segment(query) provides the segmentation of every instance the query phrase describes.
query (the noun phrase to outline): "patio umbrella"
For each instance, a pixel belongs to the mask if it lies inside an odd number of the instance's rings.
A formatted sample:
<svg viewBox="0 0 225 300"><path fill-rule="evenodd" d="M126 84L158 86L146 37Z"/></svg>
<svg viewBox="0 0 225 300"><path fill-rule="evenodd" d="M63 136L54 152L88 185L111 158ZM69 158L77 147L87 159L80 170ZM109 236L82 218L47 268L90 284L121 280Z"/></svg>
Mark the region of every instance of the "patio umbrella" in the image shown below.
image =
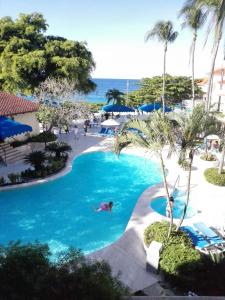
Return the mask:
<svg viewBox="0 0 225 300"><path fill-rule="evenodd" d="M159 103L152 103L150 104L145 104L139 107L139 109L140 109L145 112L150 112L161 109L162 107L163 106ZM172 110L169 107L165 106L165 112L169 112Z"/></svg>
<svg viewBox="0 0 225 300"><path fill-rule="evenodd" d="M28 125L20 123L4 116L1 116L0 119L0 140L3 140L10 137L27 132L31 132L32 131L32 127Z"/></svg>
<svg viewBox="0 0 225 300"><path fill-rule="evenodd" d="M220 139L218 135L215 135L211 134L213 135L209 135L205 138L212 140L216 140Z"/></svg>
<svg viewBox="0 0 225 300"><path fill-rule="evenodd" d="M124 105L108 104L110 105L106 105L102 107L102 110L106 112L135 112L135 110L134 109Z"/></svg>
<svg viewBox="0 0 225 300"><path fill-rule="evenodd" d="M119 122L113 119L108 119L104 121L100 124L103 126L107 126L111 127L115 126L119 126L121 124Z"/></svg>

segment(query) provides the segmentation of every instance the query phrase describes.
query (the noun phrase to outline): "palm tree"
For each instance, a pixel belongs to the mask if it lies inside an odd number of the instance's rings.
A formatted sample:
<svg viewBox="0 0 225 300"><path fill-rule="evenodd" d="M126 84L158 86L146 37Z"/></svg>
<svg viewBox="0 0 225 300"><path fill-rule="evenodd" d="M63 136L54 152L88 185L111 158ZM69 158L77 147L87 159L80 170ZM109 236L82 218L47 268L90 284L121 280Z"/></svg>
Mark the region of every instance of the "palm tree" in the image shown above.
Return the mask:
<svg viewBox="0 0 225 300"><path fill-rule="evenodd" d="M46 159L46 156L44 152L40 151L34 151L28 154L24 157L24 162L25 164L29 164L34 167L35 171L37 172L42 169L44 163Z"/></svg>
<svg viewBox="0 0 225 300"><path fill-rule="evenodd" d="M157 37L159 41L163 43L164 45L164 54L163 73L163 77L162 94L163 114L165 111L165 84L166 64L166 55L167 51L168 43L171 43L175 41L178 35L178 32L174 31L173 30L173 26L172 22L168 21L160 21L155 24L155 25L152 30L148 31L145 36L145 40L146 42L150 39Z"/></svg>
<svg viewBox="0 0 225 300"><path fill-rule="evenodd" d="M169 154L173 153L174 147L174 138L172 128L172 123L164 113L159 111L157 111L152 114L151 119L145 120L132 120L126 123L120 132L115 142L115 151L118 155L124 147L125 148L130 145L136 145L145 149L150 152L154 152L157 157L159 158L163 176L163 180L167 199L168 203L170 197L166 178L166 174L164 161L162 153L165 145L169 144L170 148ZM172 210L169 205L170 211L170 226L168 232L168 236L169 238L172 229L173 219ZM135 132L126 130L129 128L134 128L142 132L142 134Z"/></svg>
<svg viewBox="0 0 225 300"><path fill-rule="evenodd" d="M185 217L187 210L190 198L190 192L191 178L192 166L194 155L199 146L201 141L208 135L218 133L220 130L220 124L213 115L209 115L205 114L205 109L203 105L197 105L193 110L191 114L186 113L182 114L176 114L172 115L173 120L177 122L176 132L177 142L180 146L179 154L179 162L188 162L188 169L187 192L187 196L185 205L184 210L178 225L177 226L177 231L182 223Z"/></svg>
<svg viewBox="0 0 225 300"><path fill-rule="evenodd" d="M125 101L123 97L124 93L123 93L116 89L109 89L106 94L105 97L106 95L107 100L107 104L109 104L112 100L113 104L117 104L119 105L124 103Z"/></svg>
<svg viewBox="0 0 225 300"><path fill-rule="evenodd" d="M46 149L51 152L54 152L56 157L59 158L61 157L61 153L63 153L68 152L72 150L71 146L66 143L62 142L55 142L53 143L49 143L51 144L47 145Z"/></svg>
<svg viewBox="0 0 225 300"><path fill-rule="evenodd" d="M208 82L207 99L207 111L209 111L210 110L212 94L213 82L213 77L216 59L221 39L222 39L225 15L225 0L188 0L188 3L193 6L204 9L206 14L212 14L212 20L210 24L210 28L214 28L214 39L212 51L213 52L210 73Z"/></svg>
<svg viewBox="0 0 225 300"><path fill-rule="evenodd" d="M183 22L182 27L188 27L192 30L193 34L192 42L190 50L190 60L192 60L192 103L194 109L195 101L195 78L194 74L195 68L195 49L197 37L197 33L198 31L203 25L206 19L206 16L201 9L197 8L196 7L189 4L185 4L182 8L179 13L179 17L183 17Z"/></svg>

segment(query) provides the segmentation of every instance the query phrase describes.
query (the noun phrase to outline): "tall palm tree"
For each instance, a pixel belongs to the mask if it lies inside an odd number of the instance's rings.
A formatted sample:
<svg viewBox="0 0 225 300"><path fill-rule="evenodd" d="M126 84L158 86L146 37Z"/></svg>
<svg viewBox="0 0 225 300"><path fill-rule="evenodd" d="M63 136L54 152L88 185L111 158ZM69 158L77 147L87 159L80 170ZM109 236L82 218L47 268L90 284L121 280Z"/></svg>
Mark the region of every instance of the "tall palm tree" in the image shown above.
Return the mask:
<svg viewBox="0 0 225 300"><path fill-rule="evenodd" d="M125 101L123 97L124 95L125 94L121 92L117 89L109 89L106 94L105 97L106 95L107 100L107 104L109 104L112 100L113 104L123 104Z"/></svg>
<svg viewBox="0 0 225 300"><path fill-rule="evenodd" d="M172 127L173 127L171 122L166 115L159 111L157 111L152 114L151 119L145 120L132 120L126 123L120 132L115 142L115 151L118 155L124 147L125 148L130 145L136 145L145 149L150 152L154 152L157 157L159 158L163 176L163 179L167 200L168 203L170 198L166 176L165 166L163 157L162 153L165 145L169 144L170 148L169 154L173 153L174 147L174 139ZM169 238L172 229L173 219L172 208L168 205L170 212L170 226L168 232L168 236ZM129 128L134 128L143 134L136 132L126 130Z"/></svg>
<svg viewBox="0 0 225 300"><path fill-rule="evenodd" d="M197 37L197 33L198 31L203 25L206 19L206 14L204 14L202 10L193 6L189 4L185 4L182 8L179 13L179 17L183 17L183 22L182 27L188 27L192 30L193 34L192 42L190 50L190 59L192 62L192 103L194 109L195 101L195 53L195 49Z"/></svg>
<svg viewBox="0 0 225 300"><path fill-rule="evenodd" d="M179 223L177 226L177 231L182 223L185 217L187 210L190 198L190 190L191 180L192 166L194 155L200 144L200 140L202 140L207 136L211 134L217 134L220 130L220 124L214 116L205 114L205 107L202 105L197 105L193 110L191 114L187 113L181 114L175 114L171 116L178 124L176 132L177 142L180 146L179 155L179 161L188 161L188 169L187 192L186 201L185 205L184 210Z"/></svg>
<svg viewBox="0 0 225 300"><path fill-rule="evenodd" d="M213 79L215 64L216 59L219 47L223 32L225 15L225 0L188 0L188 3L193 6L204 9L206 14L211 14L212 16L212 20L210 24L210 28L214 28L214 39L212 51L212 59L210 73L208 82L207 99L207 111L209 111L210 110L212 94L213 83Z"/></svg>
<svg viewBox="0 0 225 300"><path fill-rule="evenodd" d="M163 114L165 111L165 84L166 64L166 55L167 51L168 43L171 43L175 41L178 35L178 32L174 31L173 30L173 26L172 22L168 21L160 21L155 24L155 25L152 30L147 31L146 35L145 36L145 41L147 42L148 40L156 37L158 40L164 44L164 54L163 71L163 75L162 94Z"/></svg>

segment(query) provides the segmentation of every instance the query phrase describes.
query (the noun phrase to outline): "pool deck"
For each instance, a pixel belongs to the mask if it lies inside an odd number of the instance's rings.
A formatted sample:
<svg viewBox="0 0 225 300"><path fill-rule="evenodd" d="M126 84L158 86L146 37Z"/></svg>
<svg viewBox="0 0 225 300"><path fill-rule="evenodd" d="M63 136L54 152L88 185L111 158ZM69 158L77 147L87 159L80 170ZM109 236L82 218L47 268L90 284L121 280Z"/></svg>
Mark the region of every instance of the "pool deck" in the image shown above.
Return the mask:
<svg viewBox="0 0 225 300"><path fill-rule="evenodd" d="M110 265L115 276L119 274L122 282L128 286L132 292L144 289L155 285L160 280L158 276L152 273L146 271L146 254L143 239L143 233L145 228L150 224L158 220L165 220L166 218L153 211L150 206L150 202L155 198L165 194L161 183L147 189L140 195L124 233L122 237L111 245L93 253L87 256L91 259L106 260ZM202 221L210 226L223 226L225 223L225 187L220 187L212 185L206 182L203 175L204 170L209 167L213 166L216 162L206 162L195 156L193 164L193 169L191 183L191 199L190 204L200 212L193 217L184 221L184 225L198 221ZM73 159L82 153L93 151L108 151L112 150L113 142L113 138L100 137L95 133L99 128L90 131L87 136L79 135L79 139L76 142L72 134L63 134L59 136L59 140L67 142L71 145L73 150L70 155L66 168L61 172L46 179L35 182L36 184L52 180L64 175L71 170ZM179 177L177 188L185 191L188 173L182 170L177 164L177 156L173 155L170 159L166 159L166 149L165 151L165 164L168 171L167 178L171 193L173 189L175 181ZM150 156L141 149L131 148L123 152L138 155L157 161L154 156ZM12 187L0 188L0 190L14 188ZM34 183L23 184L19 186L34 184ZM15 166L14 172L17 171Z"/></svg>

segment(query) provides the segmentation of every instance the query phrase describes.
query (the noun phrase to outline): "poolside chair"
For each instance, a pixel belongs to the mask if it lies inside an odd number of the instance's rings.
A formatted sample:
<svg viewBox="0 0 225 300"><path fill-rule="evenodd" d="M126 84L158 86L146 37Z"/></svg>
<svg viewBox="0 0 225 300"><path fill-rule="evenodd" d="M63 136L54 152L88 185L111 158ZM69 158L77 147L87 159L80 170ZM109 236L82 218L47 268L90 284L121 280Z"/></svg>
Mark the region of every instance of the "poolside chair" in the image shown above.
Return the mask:
<svg viewBox="0 0 225 300"><path fill-rule="evenodd" d="M209 241L211 245L217 245L225 251L225 240L220 237L217 233L207 226L202 222L198 222L193 224L196 229Z"/></svg>
<svg viewBox="0 0 225 300"><path fill-rule="evenodd" d="M193 227L189 226L182 226L180 229L188 234L189 237L191 238L192 242L196 249L200 251L205 254L209 254L211 252L218 252L221 250L217 248L208 241L206 240L204 236L197 232Z"/></svg>
<svg viewBox="0 0 225 300"><path fill-rule="evenodd" d="M107 129L104 127L103 126L99 132L99 134L105 134L105 133Z"/></svg>

